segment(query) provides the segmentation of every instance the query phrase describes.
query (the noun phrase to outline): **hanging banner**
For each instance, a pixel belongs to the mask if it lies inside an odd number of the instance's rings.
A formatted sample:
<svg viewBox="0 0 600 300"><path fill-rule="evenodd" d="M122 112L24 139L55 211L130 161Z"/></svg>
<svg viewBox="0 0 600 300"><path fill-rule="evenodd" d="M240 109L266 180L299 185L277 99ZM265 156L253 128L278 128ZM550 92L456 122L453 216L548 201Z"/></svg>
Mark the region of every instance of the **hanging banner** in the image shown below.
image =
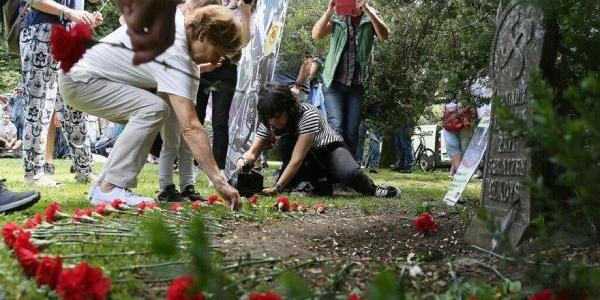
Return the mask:
<svg viewBox="0 0 600 300"><path fill-rule="evenodd" d="M273 79L284 24L288 5L287 0L260 0L253 16L251 31L253 35L250 44L243 50L238 69L237 91L234 97L230 111L229 136L229 146L226 165L226 171L228 175L235 170L235 164L244 152L250 148L258 120L256 108L258 90L265 84Z"/></svg>
<svg viewBox="0 0 600 300"><path fill-rule="evenodd" d="M467 149L464 154L460 165L454 177L449 190L443 199L445 203L453 207L458 201L462 195L468 183L478 167L482 159L487 148L490 122L490 113L491 109L488 104L473 135Z"/></svg>

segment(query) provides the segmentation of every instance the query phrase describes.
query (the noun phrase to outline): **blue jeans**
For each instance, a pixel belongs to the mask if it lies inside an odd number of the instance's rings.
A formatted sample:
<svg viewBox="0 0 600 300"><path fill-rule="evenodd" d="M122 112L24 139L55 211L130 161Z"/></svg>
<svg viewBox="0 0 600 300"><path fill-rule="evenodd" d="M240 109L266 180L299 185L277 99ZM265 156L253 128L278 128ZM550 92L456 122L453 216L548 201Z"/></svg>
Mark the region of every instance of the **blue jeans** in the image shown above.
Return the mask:
<svg viewBox="0 0 600 300"><path fill-rule="evenodd" d="M335 82L329 87L323 87L323 93L325 100L325 108L327 115L327 120L330 126L336 131L342 135L350 153L355 154L357 150L359 125L361 121L361 109L364 92L364 87L348 87Z"/></svg>
<svg viewBox="0 0 600 300"><path fill-rule="evenodd" d="M397 169L412 169L414 161L414 156L411 136L415 128L409 127L401 127L396 129L394 133L395 147L397 155L398 160Z"/></svg>
<svg viewBox="0 0 600 300"><path fill-rule="evenodd" d="M19 116L19 117L12 121L15 126L17 130L17 139L19 140L23 140L24 122L22 118L22 117Z"/></svg>
<svg viewBox="0 0 600 300"><path fill-rule="evenodd" d="M354 157L356 161L359 165L362 165L364 156L364 145L366 137L367 130L366 125L365 127L363 122L359 127L358 139L357 144L357 150L354 156Z"/></svg>
<svg viewBox="0 0 600 300"><path fill-rule="evenodd" d="M370 128L370 134L369 157L369 161L370 169L378 169L381 155L381 144L382 146L380 130L375 128Z"/></svg>

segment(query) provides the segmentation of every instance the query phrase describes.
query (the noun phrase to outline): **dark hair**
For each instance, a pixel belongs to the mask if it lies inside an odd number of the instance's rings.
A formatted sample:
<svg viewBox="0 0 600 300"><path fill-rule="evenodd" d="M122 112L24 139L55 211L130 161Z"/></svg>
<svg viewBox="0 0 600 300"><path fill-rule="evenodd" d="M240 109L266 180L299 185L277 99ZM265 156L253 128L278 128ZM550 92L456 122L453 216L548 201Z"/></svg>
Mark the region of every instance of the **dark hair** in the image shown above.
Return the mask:
<svg viewBox="0 0 600 300"><path fill-rule="evenodd" d="M300 106L290 89L289 86L283 83L275 82L267 82L258 92L257 111L259 120L265 127L270 128L271 126L268 120L284 112L286 112L288 116L288 122L286 126L286 131L290 128L297 127L297 123L299 115Z"/></svg>

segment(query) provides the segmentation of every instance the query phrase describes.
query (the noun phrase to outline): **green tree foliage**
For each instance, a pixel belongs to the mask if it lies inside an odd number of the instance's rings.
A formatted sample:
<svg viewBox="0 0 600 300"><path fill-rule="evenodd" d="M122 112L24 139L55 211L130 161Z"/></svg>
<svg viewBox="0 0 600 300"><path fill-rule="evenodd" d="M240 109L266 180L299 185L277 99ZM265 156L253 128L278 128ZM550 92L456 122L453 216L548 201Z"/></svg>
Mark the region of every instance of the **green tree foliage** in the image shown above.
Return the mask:
<svg viewBox="0 0 600 300"><path fill-rule="evenodd" d="M14 88L20 80L20 64L18 56L8 52L5 40L0 43L0 93L5 94L12 93Z"/></svg>

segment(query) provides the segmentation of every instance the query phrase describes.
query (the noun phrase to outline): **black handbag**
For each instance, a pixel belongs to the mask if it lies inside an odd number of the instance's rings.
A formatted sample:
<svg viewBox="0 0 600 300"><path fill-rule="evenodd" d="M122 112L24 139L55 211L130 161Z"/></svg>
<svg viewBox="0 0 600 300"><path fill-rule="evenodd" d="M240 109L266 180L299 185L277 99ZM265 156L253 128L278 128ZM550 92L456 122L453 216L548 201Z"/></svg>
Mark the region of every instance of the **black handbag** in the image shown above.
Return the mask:
<svg viewBox="0 0 600 300"><path fill-rule="evenodd" d="M264 187L264 177L258 172L254 170L251 170L247 172L234 172L229 180L229 184L236 188L239 192L241 196L248 197L261 193Z"/></svg>
<svg viewBox="0 0 600 300"><path fill-rule="evenodd" d="M20 40L21 24L28 11L29 7L27 1L19 12L18 7L19 1L8 1L3 8L3 15L5 27L5 36L7 43L9 52L16 54L20 54Z"/></svg>

